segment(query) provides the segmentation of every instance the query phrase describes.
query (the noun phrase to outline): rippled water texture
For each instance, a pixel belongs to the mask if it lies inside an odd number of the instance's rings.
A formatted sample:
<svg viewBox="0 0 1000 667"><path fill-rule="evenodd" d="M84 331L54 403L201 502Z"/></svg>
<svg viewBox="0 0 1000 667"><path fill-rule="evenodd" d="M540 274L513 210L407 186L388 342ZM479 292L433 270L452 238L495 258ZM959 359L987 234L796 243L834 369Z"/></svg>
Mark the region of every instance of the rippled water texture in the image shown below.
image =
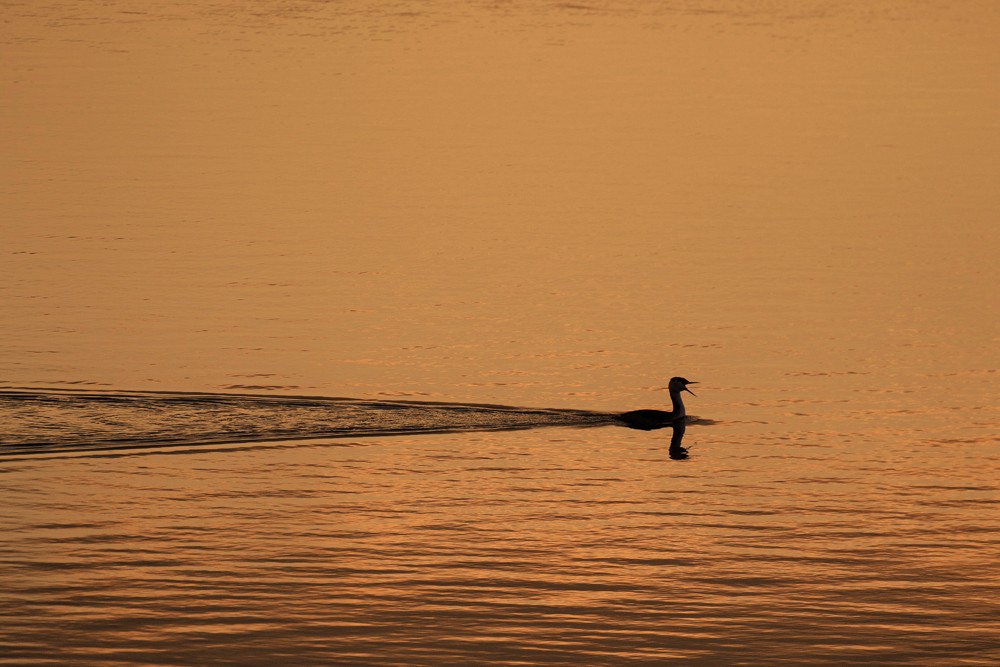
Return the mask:
<svg viewBox="0 0 1000 667"><path fill-rule="evenodd" d="M1000 174L1000 4L990 0L814 0L409 2L258 0L3 2L0 48L0 666L643 665L1000 665L1000 451L997 404ZM615 412L670 406L665 386L674 374L697 380L686 429L635 431L614 424Z"/></svg>
<svg viewBox="0 0 1000 667"><path fill-rule="evenodd" d="M6 664L221 664L377 664L381 665L514 664L992 664L998 656L996 451L985 444L944 449L915 445L911 451L816 437L765 446L713 425L710 436L690 427L691 459L670 461L663 436L617 429L512 431L230 447L224 451L103 455L5 463L3 626L0 635Z"/></svg>
<svg viewBox="0 0 1000 667"><path fill-rule="evenodd" d="M581 427L611 424L614 415L582 410L517 408L508 406L316 397L274 397L261 395L128 392L16 391L0 391L0 409L7 419L5 431L0 438L0 456L25 455L226 443L452 432L466 432L564 426Z"/></svg>

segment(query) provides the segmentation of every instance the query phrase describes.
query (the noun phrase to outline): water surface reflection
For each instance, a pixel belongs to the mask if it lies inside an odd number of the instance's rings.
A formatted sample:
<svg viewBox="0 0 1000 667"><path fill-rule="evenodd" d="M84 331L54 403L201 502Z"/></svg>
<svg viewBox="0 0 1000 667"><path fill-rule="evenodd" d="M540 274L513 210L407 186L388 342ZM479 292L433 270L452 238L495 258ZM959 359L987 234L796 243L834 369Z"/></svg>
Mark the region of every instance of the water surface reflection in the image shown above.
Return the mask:
<svg viewBox="0 0 1000 667"><path fill-rule="evenodd" d="M4 441L24 454L0 460L0 664L393 665L990 665L1000 664L996 320L1000 202L1000 135L997 131L1000 3L777 0L535 2L164 2L5 2L0 75L0 302L0 382L11 385L309 393L330 396L416 396L453 406L350 400L110 396L88 402L44 390L37 400L4 397ZM714 383L709 413L723 420L681 465L695 433L578 427L636 401L636 388L661 382L662 368L690 368ZM284 446L204 446L238 438L292 439ZM56 460L32 453L56 443L80 455Z"/></svg>

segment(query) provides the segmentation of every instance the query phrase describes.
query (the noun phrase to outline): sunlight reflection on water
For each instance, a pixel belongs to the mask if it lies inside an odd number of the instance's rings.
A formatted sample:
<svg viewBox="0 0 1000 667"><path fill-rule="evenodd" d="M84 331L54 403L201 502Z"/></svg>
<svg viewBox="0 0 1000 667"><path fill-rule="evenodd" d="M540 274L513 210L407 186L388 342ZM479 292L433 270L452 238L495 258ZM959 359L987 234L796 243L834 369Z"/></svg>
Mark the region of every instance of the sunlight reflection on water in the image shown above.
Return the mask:
<svg viewBox="0 0 1000 667"><path fill-rule="evenodd" d="M710 664L834 664L880 655L898 662L941 662L959 656L973 664L989 664L997 625L996 580L991 574L998 548L995 492L991 474L953 462L933 469L947 483L919 486L931 473L924 456L909 460L904 451L882 450L883 464L865 466L870 455L863 443L830 443L837 456L774 460L775 447L747 444L747 432L718 425L709 444L701 437L694 460L671 462L662 435L621 430L541 431L358 440L345 447L306 443L212 454L156 454L8 463L3 477L9 498L34 497L31 513L4 511L6 561L11 574L3 598L12 615L2 634L11 660L46 654L52 643L39 632L38 613L64 628L57 641L81 664L98 664L103 654L156 656L166 649L176 664L215 663L221 652L243 664L271 664L280 655L294 654L296 664L329 664L330 656L382 664L442 664L523 660L539 664L703 662ZM981 461L997 461L980 445Z"/></svg>
<svg viewBox="0 0 1000 667"><path fill-rule="evenodd" d="M0 665L521 665L994 665L1000 663L996 323L992 313L998 275L997 3L872 2L454 3L211 2L149 6L116 0L5 5L0 104L2 170L0 408L7 457L0 458ZM680 459L669 454L670 433L579 427L618 411L665 405L663 386L672 373L702 381Z"/></svg>

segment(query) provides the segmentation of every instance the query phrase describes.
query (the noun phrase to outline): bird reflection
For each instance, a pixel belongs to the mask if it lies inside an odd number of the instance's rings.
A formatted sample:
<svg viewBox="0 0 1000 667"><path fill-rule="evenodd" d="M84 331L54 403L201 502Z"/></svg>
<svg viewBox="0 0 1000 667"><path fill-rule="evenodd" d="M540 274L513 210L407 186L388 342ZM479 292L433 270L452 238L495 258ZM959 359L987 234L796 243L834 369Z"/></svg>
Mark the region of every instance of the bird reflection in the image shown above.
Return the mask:
<svg viewBox="0 0 1000 667"><path fill-rule="evenodd" d="M686 430L686 421L683 418L672 425L672 433L668 452L671 459L678 460L682 460L688 458L688 449L682 446L683 437Z"/></svg>

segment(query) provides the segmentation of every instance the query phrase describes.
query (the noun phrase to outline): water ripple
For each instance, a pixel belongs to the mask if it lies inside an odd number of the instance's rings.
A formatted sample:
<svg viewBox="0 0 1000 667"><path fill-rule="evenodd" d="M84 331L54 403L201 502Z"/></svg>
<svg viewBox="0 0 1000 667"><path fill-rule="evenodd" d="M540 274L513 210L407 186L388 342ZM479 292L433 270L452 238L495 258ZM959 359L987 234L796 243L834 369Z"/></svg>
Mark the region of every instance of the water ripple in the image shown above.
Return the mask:
<svg viewBox="0 0 1000 667"><path fill-rule="evenodd" d="M160 392L0 389L0 414L4 415L5 430L0 441L0 455L74 452L247 442L527 429L552 426L597 426L611 423L613 415L583 410L527 408L498 405L322 397Z"/></svg>

